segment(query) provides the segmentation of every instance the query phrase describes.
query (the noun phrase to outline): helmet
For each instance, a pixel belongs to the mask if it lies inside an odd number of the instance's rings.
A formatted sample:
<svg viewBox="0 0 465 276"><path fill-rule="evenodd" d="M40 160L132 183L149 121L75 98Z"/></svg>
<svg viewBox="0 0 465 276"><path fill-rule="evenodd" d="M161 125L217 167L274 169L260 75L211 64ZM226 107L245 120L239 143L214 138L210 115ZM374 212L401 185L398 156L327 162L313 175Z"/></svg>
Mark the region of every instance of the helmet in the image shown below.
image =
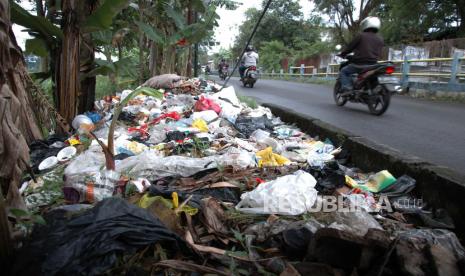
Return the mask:
<svg viewBox="0 0 465 276"><path fill-rule="evenodd" d="M223 58L221 58L221 62L225 62L225 59Z"/></svg>
<svg viewBox="0 0 465 276"><path fill-rule="evenodd" d="M252 45L248 45L246 49L246 51L253 51L254 49Z"/></svg>
<svg viewBox="0 0 465 276"><path fill-rule="evenodd" d="M374 29L377 31L380 29L381 23L379 18L377 17L366 17L361 23L361 27L362 31L364 31L368 29Z"/></svg>

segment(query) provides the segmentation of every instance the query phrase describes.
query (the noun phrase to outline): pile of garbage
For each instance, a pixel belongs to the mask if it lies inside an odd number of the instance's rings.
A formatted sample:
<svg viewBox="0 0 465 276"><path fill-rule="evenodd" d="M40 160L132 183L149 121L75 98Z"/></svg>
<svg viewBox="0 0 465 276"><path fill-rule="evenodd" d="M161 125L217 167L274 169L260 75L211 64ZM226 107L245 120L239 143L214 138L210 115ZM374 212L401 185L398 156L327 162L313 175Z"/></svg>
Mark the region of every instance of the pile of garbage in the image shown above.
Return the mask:
<svg viewBox="0 0 465 276"><path fill-rule="evenodd" d="M96 102L94 112L78 115L72 124L77 133L70 137L50 136L47 140L34 142L31 146L31 165L36 174L35 179L26 179L21 190L30 211L41 213L46 222L35 226L27 242L21 248L13 271L17 274L73 274L133 273L147 275L163 273L235 275L275 274L284 275L421 275L433 273L440 275L459 275L464 272L465 252L453 231L455 225L444 210L433 208L414 195L415 180L406 175L395 177L385 170L374 173L365 173L351 166L349 153L328 140L322 141L273 116L270 110L261 106L251 107L240 101L232 87L223 88L212 82L199 79L184 80L176 76L161 76L147 81L145 85L151 87L124 91Z"/></svg>

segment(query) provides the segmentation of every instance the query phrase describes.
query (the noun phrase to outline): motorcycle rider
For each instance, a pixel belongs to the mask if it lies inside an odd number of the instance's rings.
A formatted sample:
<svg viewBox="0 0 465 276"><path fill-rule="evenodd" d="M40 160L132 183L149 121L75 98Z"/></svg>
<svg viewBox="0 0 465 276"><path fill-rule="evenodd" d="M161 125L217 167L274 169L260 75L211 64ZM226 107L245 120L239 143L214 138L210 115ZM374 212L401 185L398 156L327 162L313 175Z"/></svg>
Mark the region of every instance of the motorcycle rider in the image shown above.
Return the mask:
<svg viewBox="0 0 465 276"><path fill-rule="evenodd" d="M229 67L228 62L227 64L225 60L223 57L218 65L218 72L220 76L223 72L222 71L224 67L227 70Z"/></svg>
<svg viewBox="0 0 465 276"><path fill-rule="evenodd" d="M244 77L244 74L246 69L251 66L257 66L257 65L259 58L259 57L258 53L255 52L253 46L249 45L248 47L247 45L246 51L244 54L241 59L241 66L239 67L239 71L241 79L241 81Z"/></svg>
<svg viewBox="0 0 465 276"><path fill-rule="evenodd" d="M340 72L340 78L342 89L342 95L352 93L353 88L352 79L352 75L360 73L366 65L371 65L376 64L380 57L384 43L383 39L377 34L380 28L381 23L379 17L366 17L361 23L362 32L356 36L338 56L345 58L348 54L353 52L354 54L351 59L351 63L343 68Z"/></svg>

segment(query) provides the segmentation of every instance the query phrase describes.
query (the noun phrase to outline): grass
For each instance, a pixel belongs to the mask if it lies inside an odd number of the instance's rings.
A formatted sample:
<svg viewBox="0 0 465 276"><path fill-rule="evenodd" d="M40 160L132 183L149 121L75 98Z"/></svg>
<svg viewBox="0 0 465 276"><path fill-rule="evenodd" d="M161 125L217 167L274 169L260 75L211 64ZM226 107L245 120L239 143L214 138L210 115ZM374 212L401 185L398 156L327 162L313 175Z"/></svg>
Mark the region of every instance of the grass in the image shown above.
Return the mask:
<svg viewBox="0 0 465 276"><path fill-rule="evenodd" d="M323 85L332 86L335 84L335 80L331 79L327 79L318 77L298 77L284 76L280 77L278 76L274 77L266 76L261 76L262 79L266 79L281 80L297 82L303 83L307 83Z"/></svg>
<svg viewBox="0 0 465 276"><path fill-rule="evenodd" d="M251 108L255 109L256 108L258 107L256 100L250 97L242 95L238 95L238 99L242 102L244 103Z"/></svg>

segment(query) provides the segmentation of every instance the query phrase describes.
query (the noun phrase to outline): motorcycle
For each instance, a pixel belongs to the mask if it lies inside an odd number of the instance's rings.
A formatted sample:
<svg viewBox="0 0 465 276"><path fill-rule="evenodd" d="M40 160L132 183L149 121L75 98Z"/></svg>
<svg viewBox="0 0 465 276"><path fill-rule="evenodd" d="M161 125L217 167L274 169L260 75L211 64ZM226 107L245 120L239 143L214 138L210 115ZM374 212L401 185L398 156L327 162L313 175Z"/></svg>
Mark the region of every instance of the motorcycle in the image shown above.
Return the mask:
<svg viewBox="0 0 465 276"><path fill-rule="evenodd" d="M227 66L223 66L220 71L219 74L220 79L222 80L226 80L226 79L228 76L228 68Z"/></svg>
<svg viewBox="0 0 465 276"><path fill-rule="evenodd" d="M245 70L243 79L242 80L243 86L246 87L247 87L248 84L251 87L249 88L253 88L258 78L258 74L256 66L250 66Z"/></svg>
<svg viewBox="0 0 465 276"><path fill-rule="evenodd" d="M360 66L364 69L357 75L353 75L353 90L348 92L343 93L339 76L334 87L333 96L337 106L344 106L348 101L358 103L366 104L371 114L379 116L386 112L389 107L392 93L394 93L400 89L397 85L394 90L390 90L387 84L381 83L378 77L382 75L390 75L394 73L395 69L394 64L390 62L383 62L372 65L366 65ZM347 61L340 63L339 72L346 66L351 63L352 57L350 55L346 57Z"/></svg>

